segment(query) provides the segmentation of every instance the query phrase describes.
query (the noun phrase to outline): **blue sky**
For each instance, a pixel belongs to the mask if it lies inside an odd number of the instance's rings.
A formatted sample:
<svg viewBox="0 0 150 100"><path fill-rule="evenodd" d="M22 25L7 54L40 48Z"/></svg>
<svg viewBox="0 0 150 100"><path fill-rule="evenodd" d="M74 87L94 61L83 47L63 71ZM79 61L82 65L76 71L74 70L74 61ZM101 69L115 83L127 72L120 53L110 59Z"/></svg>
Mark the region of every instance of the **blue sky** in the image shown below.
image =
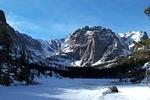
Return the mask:
<svg viewBox="0 0 150 100"><path fill-rule="evenodd" d="M145 16L143 12L144 8L150 5L150 0L0 0L0 9L4 10L7 18L7 22L18 31L25 33L35 38L47 40L51 39L62 38L66 37L69 34L78 28L88 25L91 26L103 26L111 29L115 32L122 33L133 30L137 31L139 30L148 31L150 34L150 21L147 16Z"/></svg>

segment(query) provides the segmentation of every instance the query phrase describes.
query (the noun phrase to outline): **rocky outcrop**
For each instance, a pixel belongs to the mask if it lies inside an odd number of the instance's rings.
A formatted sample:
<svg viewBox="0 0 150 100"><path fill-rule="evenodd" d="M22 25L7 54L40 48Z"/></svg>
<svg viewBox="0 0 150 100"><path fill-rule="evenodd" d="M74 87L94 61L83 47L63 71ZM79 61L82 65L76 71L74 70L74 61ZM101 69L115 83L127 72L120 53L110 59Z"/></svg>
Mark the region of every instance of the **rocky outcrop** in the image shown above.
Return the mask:
<svg viewBox="0 0 150 100"><path fill-rule="evenodd" d="M103 57L103 61L106 61L114 59L117 56L122 54L124 47L121 43L117 36L116 36L114 32L113 32L109 29L104 28L99 26L91 27L86 26L85 28L79 29L73 33L68 37L67 38L61 48L61 51L64 53L74 57L76 60L80 60L81 61L81 65L86 66L86 65L90 65L97 62L97 61L102 59Z"/></svg>
<svg viewBox="0 0 150 100"><path fill-rule="evenodd" d="M25 52L26 56L31 59L29 60L35 62L45 62L45 59L49 56L54 54L58 52L60 47L61 43L63 40L58 40L46 41L34 39L31 37L25 34L21 33L17 31L7 24L4 12L0 10L0 26L1 36L3 33L3 38L2 36L0 37L4 39L4 35L6 39L6 34L8 39L9 37L11 40L10 45L9 43L11 49L11 53L13 54L10 54L14 57L19 57L21 53L21 52ZM4 41L0 41L2 42ZM0 43L2 44L4 43Z"/></svg>
<svg viewBox="0 0 150 100"><path fill-rule="evenodd" d="M108 94L114 93L118 93L119 92L117 87L115 86L110 86L112 87L108 87L108 89L104 89L106 90L102 92L103 97L104 96Z"/></svg>
<svg viewBox="0 0 150 100"><path fill-rule="evenodd" d="M148 39L147 33L142 31L138 31L136 32L134 31L128 32L121 36L116 33L113 32L109 29L99 26L92 27L84 26L86 27L77 30L67 37L64 42L61 46L61 54L64 54L69 56L73 58L76 66L93 66L110 61L115 60L115 58L121 56L125 56L129 55L132 51L133 46L137 43L142 41Z"/></svg>
<svg viewBox="0 0 150 100"><path fill-rule="evenodd" d="M1 10L0 11L0 24L5 23L6 23L6 20L4 12Z"/></svg>

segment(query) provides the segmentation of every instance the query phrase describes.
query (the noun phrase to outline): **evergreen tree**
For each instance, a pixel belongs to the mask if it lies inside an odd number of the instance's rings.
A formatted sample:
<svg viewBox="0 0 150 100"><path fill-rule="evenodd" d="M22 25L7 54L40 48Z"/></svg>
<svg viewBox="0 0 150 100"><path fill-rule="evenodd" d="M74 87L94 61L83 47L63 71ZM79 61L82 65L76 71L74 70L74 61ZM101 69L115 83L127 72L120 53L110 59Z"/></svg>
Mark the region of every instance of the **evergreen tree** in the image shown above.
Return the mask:
<svg viewBox="0 0 150 100"><path fill-rule="evenodd" d="M20 81L25 81L26 83L26 85L33 84L34 76L32 72L31 71L30 64L26 61L28 61L28 57L27 59L25 51L26 50L22 49L21 57L19 59L19 67L16 69L18 69L17 72L17 80Z"/></svg>
<svg viewBox="0 0 150 100"><path fill-rule="evenodd" d="M7 24L3 22L1 22L0 25L0 57L1 55L0 60L0 84L7 85L9 85L13 82L10 76L9 70L10 71L11 69L11 54L10 56L11 52L11 38L7 29Z"/></svg>
<svg viewBox="0 0 150 100"><path fill-rule="evenodd" d="M11 38L8 32L7 31L7 27L4 25L0 25L0 44L1 48L0 53L1 56L0 61L7 62L9 62L11 59L10 52L11 54Z"/></svg>
<svg viewBox="0 0 150 100"><path fill-rule="evenodd" d="M149 16L150 16L150 7L147 7L144 11L145 14Z"/></svg>

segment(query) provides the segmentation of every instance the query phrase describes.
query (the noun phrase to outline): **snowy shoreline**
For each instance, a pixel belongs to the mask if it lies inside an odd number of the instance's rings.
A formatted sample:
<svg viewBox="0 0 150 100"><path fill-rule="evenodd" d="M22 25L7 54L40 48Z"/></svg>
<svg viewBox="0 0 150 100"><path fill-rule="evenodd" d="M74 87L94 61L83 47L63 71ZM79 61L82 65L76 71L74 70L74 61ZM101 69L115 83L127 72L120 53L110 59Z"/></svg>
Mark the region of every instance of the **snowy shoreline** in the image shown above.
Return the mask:
<svg viewBox="0 0 150 100"><path fill-rule="evenodd" d="M124 83L126 84L119 83L117 79L73 79L65 78L61 79L55 78L49 78L41 77L43 78L38 78L38 82L41 84L26 86L21 86L23 85L4 87L6 86L0 86L0 100L12 100L13 97L13 100L150 100L150 88L143 83L139 84L130 84ZM109 86L113 86L111 85L115 85L118 87L119 93L114 93L103 96L102 97L102 92Z"/></svg>

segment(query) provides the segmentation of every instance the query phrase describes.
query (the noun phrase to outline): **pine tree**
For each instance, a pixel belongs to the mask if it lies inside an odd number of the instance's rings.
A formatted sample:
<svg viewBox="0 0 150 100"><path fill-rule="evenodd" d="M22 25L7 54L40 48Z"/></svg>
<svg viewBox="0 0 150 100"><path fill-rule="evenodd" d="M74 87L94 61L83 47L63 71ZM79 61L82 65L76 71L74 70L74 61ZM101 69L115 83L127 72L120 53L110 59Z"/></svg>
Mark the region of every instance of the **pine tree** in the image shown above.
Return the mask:
<svg viewBox="0 0 150 100"><path fill-rule="evenodd" d="M147 7L144 11L145 14L149 16L150 16L150 7Z"/></svg>
<svg viewBox="0 0 150 100"><path fill-rule="evenodd" d="M11 59L10 52L11 54L11 38L8 32L7 31L7 27L5 25L1 25L3 26L0 26L0 46L3 48L0 50L0 54L1 56L0 61L7 62L9 62Z"/></svg>
<svg viewBox="0 0 150 100"><path fill-rule="evenodd" d="M32 72L31 71L30 65L27 61L28 59L25 52L25 49L22 49L21 57L19 59L19 67L16 69L18 69L17 78L18 81L25 81L26 83L26 85L32 84L34 79L34 76Z"/></svg>
<svg viewBox="0 0 150 100"><path fill-rule="evenodd" d="M0 28L0 48L1 46L0 53L0 57L1 55L0 60L0 84L7 85L9 85L13 82L10 76L9 70L11 70L11 54L10 56L11 52L11 38L8 32L7 28L7 24L6 23L2 23L1 21Z"/></svg>

